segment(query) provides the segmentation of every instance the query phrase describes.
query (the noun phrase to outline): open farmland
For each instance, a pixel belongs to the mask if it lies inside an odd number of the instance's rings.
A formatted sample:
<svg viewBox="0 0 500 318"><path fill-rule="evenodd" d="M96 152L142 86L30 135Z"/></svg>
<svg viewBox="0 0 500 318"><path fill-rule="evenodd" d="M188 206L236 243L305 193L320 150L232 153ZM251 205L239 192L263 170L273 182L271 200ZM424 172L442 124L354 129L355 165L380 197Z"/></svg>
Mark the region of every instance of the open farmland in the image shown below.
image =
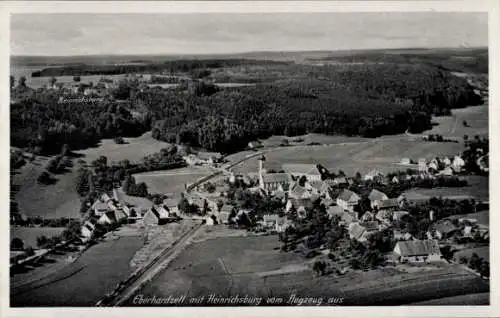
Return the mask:
<svg viewBox="0 0 500 318"><path fill-rule="evenodd" d="M151 132L148 132L137 138L124 138L125 144L117 144L111 139L103 139L98 147L90 148L84 150L76 151L76 152L85 156L84 159L89 163L103 155L104 155L108 158L108 162L117 162L123 160L128 160L131 162L136 162L141 160L144 156L159 152L163 148L167 147L169 144L165 142L157 140L151 137Z"/></svg>
<svg viewBox="0 0 500 318"><path fill-rule="evenodd" d="M280 252L276 236L253 236L212 239L190 246L163 272L138 293L160 297L171 295L205 296L215 294L220 296L245 295L252 297L280 297L284 299L283 305L288 305L287 301L292 294L302 297L323 297L325 306L327 297L343 297L342 305L399 305L436 298L447 297L472 293L487 292L489 288L488 284L459 266L445 264L432 271L425 271L414 273L401 272L391 267L364 272L356 271L340 276L315 277L312 271L305 261L296 254ZM265 300L260 305L266 305Z"/></svg>
<svg viewBox="0 0 500 318"><path fill-rule="evenodd" d="M461 250L455 253L454 256L455 259L458 260L463 256L467 257L468 259L473 255L471 254L476 253L480 258L484 258L485 260L489 261L489 255L490 250L489 246L482 246L484 247L469 248Z"/></svg>
<svg viewBox="0 0 500 318"><path fill-rule="evenodd" d="M486 211L480 211L480 212L462 215L453 216L450 218L470 218L477 219L478 223L481 224L485 225L489 225L489 210L484 210Z"/></svg>
<svg viewBox="0 0 500 318"><path fill-rule="evenodd" d="M347 175L353 175L357 172L366 173L373 169L378 169L383 172L388 172L407 168L396 164L405 157L417 160L421 158L429 159L438 156L450 156L459 153L462 149L462 145L455 143L437 143L409 140L404 137L387 137L363 142L356 138L355 141L346 141L340 144L335 144L315 146L295 146L273 149L265 154L266 159L265 168L279 170L284 163L301 163L320 164L333 171L343 170ZM258 158L248 160L233 169L241 173L256 172L258 168Z"/></svg>
<svg viewBox="0 0 500 318"><path fill-rule="evenodd" d="M456 137L461 138L465 135L468 135L471 139L476 135L483 136L487 136L489 131L488 118L488 104L477 106L472 106L465 108L452 110L452 116L445 116L432 118L437 125L432 128L434 129L424 132L427 134L439 134L448 137ZM468 125L467 127L463 125L464 119Z"/></svg>
<svg viewBox="0 0 500 318"><path fill-rule="evenodd" d="M45 157L38 157L34 162L29 162L17 171L12 173L12 183L19 186L19 190L15 195L15 200L18 202L20 211L25 215L30 217L39 216L49 218L69 217L72 218L79 217L80 200L76 192L74 182L76 175L76 167L71 168L68 172L54 176L58 179L56 183L49 185L42 185L37 182L37 178L45 169L48 159Z"/></svg>
<svg viewBox="0 0 500 318"><path fill-rule="evenodd" d="M412 189L411 192L416 192L423 195L437 197L444 197L442 198L457 196L473 196L476 200L487 201L489 200L489 178L482 176L467 176L463 178L468 182L468 187L464 187L452 188L448 187L428 189Z"/></svg>
<svg viewBox="0 0 500 318"><path fill-rule="evenodd" d="M164 194L169 193L178 194L185 190L185 185L191 183L204 176L208 175L212 172L207 169L199 167L188 167L186 168L175 169L169 170L139 173L133 175L136 181L136 183L145 182L148 187L148 191L151 193L162 193Z"/></svg>
<svg viewBox="0 0 500 318"><path fill-rule="evenodd" d="M30 246L36 249L37 245L36 239L40 236L45 236L48 238L59 235L62 233L65 228L59 227L60 228L52 227L11 227L10 234L10 239L19 238L23 241L25 246Z"/></svg>
<svg viewBox="0 0 500 318"><path fill-rule="evenodd" d="M124 279L132 272L129 263L135 253L142 245L144 240L139 236L127 236L114 239L93 246L74 262L52 275L28 285L20 286L11 290L11 306L92 306L107 293L113 290L119 281Z"/></svg>

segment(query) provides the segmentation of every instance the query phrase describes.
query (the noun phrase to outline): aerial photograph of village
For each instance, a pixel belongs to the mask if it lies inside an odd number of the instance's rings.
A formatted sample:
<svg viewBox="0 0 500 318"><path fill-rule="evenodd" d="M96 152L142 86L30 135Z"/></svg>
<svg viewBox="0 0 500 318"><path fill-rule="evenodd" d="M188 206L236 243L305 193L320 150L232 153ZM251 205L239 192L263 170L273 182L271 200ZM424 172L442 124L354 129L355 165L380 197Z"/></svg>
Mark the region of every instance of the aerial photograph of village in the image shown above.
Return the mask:
<svg viewBox="0 0 500 318"><path fill-rule="evenodd" d="M323 13L252 13L11 14L10 29L10 307L279 306L387 306L490 305L488 58L488 13L454 12L327 12Z"/></svg>

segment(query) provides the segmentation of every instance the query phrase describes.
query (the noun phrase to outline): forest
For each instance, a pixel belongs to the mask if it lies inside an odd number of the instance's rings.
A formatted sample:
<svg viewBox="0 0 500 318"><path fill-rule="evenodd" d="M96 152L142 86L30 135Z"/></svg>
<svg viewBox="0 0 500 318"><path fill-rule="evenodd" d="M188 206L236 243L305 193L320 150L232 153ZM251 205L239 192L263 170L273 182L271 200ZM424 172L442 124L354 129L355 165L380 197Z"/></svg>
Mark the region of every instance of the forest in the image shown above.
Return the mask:
<svg viewBox="0 0 500 318"><path fill-rule="evenodd" d="M127 107L120 106L109 97L98 103L59 103L57 93L49 91L34 91L29 98L20 99L11 106L11 145L23 148L30 148L43 153L57 153L65 143L74 150L95 145L102 138L114 138L120 136L137 136L151 129L155 139L226 153L236 152L246 147L249 141L274 135L296 136L311 133L372 137L402 133L407 131L418 133L431 128L431 115L449 115L450 109L480 104L482 100L464 78L458 78L439 68L420 64L377 64L329 66L300 65L258 61L261 65L254 65L255 61L226 60L222 62L218 60L198 61L200 60L170 62L172 67L203 75L203 79L198 79L174 89L167 89L141 87L137 80L123 79L114 91L109 92L112 98L129 100ZM262 74L263 81L253 86L222 88L211 82L212 67L225 66L225 71L240 74ZM266 81L266 74L279 75L280 80ZM141 116L132 116L132 111L141 113Z"/></svg>

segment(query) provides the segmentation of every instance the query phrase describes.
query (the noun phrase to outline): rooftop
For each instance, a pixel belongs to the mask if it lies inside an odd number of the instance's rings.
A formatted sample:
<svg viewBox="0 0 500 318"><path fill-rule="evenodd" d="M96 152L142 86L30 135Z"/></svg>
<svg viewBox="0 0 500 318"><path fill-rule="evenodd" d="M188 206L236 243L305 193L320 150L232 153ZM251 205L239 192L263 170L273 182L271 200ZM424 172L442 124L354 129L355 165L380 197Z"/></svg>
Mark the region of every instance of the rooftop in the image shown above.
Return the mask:
<svg viewBox="0 0 500 318"><path fill-rule="evenodd" d="M403 256L424 256L432 254L440 254L440 251L438 243L436 240L413 240L411 241L401 241L397 242L396 247L399 247L400 255Z"/></svg>
<svg viewBox="0 0 500 318"><path fill-rule="evenodd" d="M291 180L291 176L287 173L265 173L267 174L263 174L263 179L264 183L289 183Z"/></svg>

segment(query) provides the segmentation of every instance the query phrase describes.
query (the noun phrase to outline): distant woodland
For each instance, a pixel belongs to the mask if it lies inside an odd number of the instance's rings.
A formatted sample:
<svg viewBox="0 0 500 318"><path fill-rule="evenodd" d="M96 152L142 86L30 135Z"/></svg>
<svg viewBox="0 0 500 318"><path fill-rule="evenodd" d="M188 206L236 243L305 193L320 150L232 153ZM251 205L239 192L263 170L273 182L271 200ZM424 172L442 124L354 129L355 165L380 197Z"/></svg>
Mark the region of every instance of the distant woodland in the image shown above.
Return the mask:
<svg viewBox="0 0 500 318"><path fill-rule="evenodd" d="M451 109L483 103L466 80L452 75L446 69L425 63L376 63L321 66L271 62L236 60L165 61L170 70L197 74L200 79L175 89L141 88L136 80L124 79L111 94L118 99L129 100L127 108L112 100L93 104L59 103L57 94L41 90L33 92L30 97L17 100L11 107L11 145L23 148L29 147L43 153L58 153L65 143L72 149L85 148L96 143L102 138L112 138L120 136L135 136L152 129L153 138L230 154L244 148L249 141L274 135L294 136L309 133L372 137L409 131L415 133L431 128L431 115L448 115ZM209 80L219 76L260 78L255 86L232 88L220 88ZM42 71L43 75L75 75L68 66L60 69L52 68ZM83 68L77 74L103 74L101 66ZM131 110L142 113L140 117L132 116ZM123 69L119 72L135 72L140 70Z"/></svg>

